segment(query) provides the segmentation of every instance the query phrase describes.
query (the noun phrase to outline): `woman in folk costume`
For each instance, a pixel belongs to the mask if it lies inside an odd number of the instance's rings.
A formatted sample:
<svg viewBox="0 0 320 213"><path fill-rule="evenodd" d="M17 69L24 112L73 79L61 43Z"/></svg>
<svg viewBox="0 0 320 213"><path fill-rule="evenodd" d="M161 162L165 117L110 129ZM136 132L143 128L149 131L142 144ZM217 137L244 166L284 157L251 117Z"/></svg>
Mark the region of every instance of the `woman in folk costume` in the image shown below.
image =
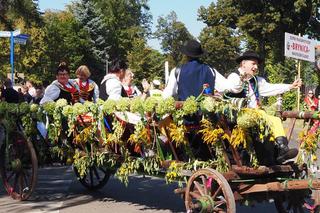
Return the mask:
<svg viewBox="0 0 320 213"><path fill-rule="evenodd" d="M314 95L313 91L311 90L310 91L309 89L308 94L305 98L304 101L306 103L307 107L308 110L311 111L317 111L318 107L318 100Z"/></svg>
<svg viewBox="0 0 320 213"><path fill-rule="evenodd" d="M60 63L56 71L56 80L51 83L46 89L43 97L40 102L40 104L43 104L50 101L55 101L62 98L67 100L68 104L73 104L77 102L79 102L79 93L76 87L72 81L69 78L70 71L69 68L65 62L61 62L63 63Z"/></svg>
<svg viewBox="0 0 320 213"><path fill-rule="evenodd" d="M123 87L126 92L128 97L130 98L134 97L139 96L142 94L140 90L134 85L133 84L133 79L134 75L132 71L130 69L126 69L124 78L122 79L122 83Z"/></svg>
<svg viewBox="0 0 320 213"><path fill-rule="evenodd" d="M309 89L308 94L305 98L304 101L306 104L306 110L311 111L318 111L319 101L314 95L313 91ZM309 131L309 133L315 133L319 128L320 124L319 120L315 120L314 119L310 120L311 127Z"/></svg>
<svg viewBox="0 0 320 213"><path fill-rule="evenodd" d="M74 80L74 82L79 92L79 96L80 96L79 100L82 104L85 101L91 101L96 102L96 101L99 97L99 89L97 85L93 80L89 79L89 78L91 74L87 66L83 65L81 65L76 71L77 79Z"/></svg>

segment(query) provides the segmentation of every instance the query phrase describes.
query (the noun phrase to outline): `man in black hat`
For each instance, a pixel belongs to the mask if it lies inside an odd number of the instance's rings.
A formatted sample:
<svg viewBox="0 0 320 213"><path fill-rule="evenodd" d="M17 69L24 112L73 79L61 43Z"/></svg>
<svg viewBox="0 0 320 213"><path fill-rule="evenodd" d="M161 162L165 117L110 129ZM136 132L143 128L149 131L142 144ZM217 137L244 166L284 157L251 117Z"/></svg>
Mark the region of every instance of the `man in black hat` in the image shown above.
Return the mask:
<svg viewBox="0 0 320 213"><path fill-rule="evenodd" d="M296 80L291 84L272 84L267 82L264 78L256 76L258 70L258 66L262 61L258 54L253 51L246 51L240 56L236 58L236 62L239 63L239 67L237 71L229 75L228 79L232 86L230 90L231 91L227 96L231 97L248 98L248 108L258 108L260 105L260 97L271 96L275 96L300 87L302 83L300 78ZM288 149L288 141L285 134L280 118L273 116L266 115L268 119L274 134L276 143L276 152L277 154L276 159L277 163L281 163L296 156L298 152L297 149Z"/></svg>
<svg viewBox="0 0 320 213"><path fill-rule="evenodd" d="M176 97L180 101L185 101L188 97L193 96L197 97L203 90L204 85L208 85L212 92L215 90L222 91L229 89L227 79L225 78L219 73L208 65L200 61L199 58L205 54L205 52L202 48L200 43L195 40L189 40L185 45L181 47L180 51L188 57L188 62L179 67L172 70L170 74L168 83L166 87L163 92L163 97L166 98L172 96Z"/></svg>

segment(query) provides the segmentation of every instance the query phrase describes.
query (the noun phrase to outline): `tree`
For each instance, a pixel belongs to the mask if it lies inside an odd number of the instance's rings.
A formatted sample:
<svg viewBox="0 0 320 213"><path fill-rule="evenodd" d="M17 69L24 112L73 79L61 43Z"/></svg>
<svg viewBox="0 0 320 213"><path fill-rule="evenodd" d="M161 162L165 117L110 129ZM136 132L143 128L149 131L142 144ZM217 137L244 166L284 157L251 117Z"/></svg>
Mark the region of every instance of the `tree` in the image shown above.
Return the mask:
<svg viewBox="0 0 320 213"><path fill-rule="evenodd" d="M31 0L7 0L3 1L0 1L0 21L4 26L5 30L10 30L10 31L14 30L14 22L15 20L20 18L24 20L27 26L32 26L30 25L37 23L35 24L41 25L42 23L42 19L38 11L37 10L36 4Z"/></svg>
<svg viewBox="0 0 320 213"><path fill-rule="evenodd" d="M165 17L159 17L157 21L158 23L156 27L157 29L155 33L154 31L154 36L159 39L161 39L161 48L167 56L167 60L171 61L174 66L175 66L180 63L183 57L183 56L180 52L180 47L187 41L191 39L193 39L193 37L189 32L183 23L177 20L177 16L175 12L171 11L169 15Z"/></svg>
<svg viewBox="0 0 320 213"><path fill-rule="evenodd" d="M108 40L107 44L111 47L108 49L108 53L111 59L117 58L126 59L128 52L132 50L133 45L132 44L133 40L137 38L145 38L149 35L150 31L151 16L149 12L149 8L147 4L148 0L94 0L97 8L100 8L99 12L101 16L102 16L108 30Z"/></svg>
<svg viewBox="0 0 320 213"><path fill-rule="evenodd" d="M91 59L91 53L87 51L90 49L90 40L87 31L83 29L74 17L72 13L68 11L55 12L47 11L44 16L45 22L45 27L47 48L45 57L42 60L42 66L44 75L47 75L51 80L55 78L55 71L58 65L62 61L66 61L70 66L70 70L76 70L79 65L83 64L87 64L87 60ZM98 75L99 70L91 70L94 76Z"/></svg>
<svg viewBox="0 0 320 213"><path fill-rule="evenodd" d="M74 4L71 9L75 17L80 24L87 32L89 36L90 42L89 50L92 55L89 65L90 66L102 71L105 67L106 61L109 58L108 51L110 48L110 44L108 44L108 38L110 41L110 33L107 27L99 10L94 2L87 0L82 0L79 2Z"/></svg>
<svg viewBox="0 0 320 213"><path fill-rule="evenodd" d="M213 3L206 9L205 7L201 7L198 11L200 21L201 20L208 25L201 31L199 39L200 39L202 45L207 52L207 54L204 61L216 68L219 72L223 74L227 74L235 68L237 64L234 60L240 51L240 46L241 36L237 29L234 29L231 27L235 20L237 15L234 9L231 4L230 0L225 1L218 1L217 5Z"/></svg>
<svg viewBox="0 0 320 213"><path fill-rule="evenodd" d="M144 39L138 38L133 41L133 46L132 50L128 53L128 58L129 68L133 70L135 75L135 82L140 82L145 78L150 81L156 78L164 79L164 65L165 57L160 53L156 50L154 50L146 46L146 42Z"/></svg>
<svg viewBox="0 0 320 213"><path fill-rule="evenodd" d="M283 53L284 43L284 32L288 32L294 34L304 34L313 32L316 35L315 29L311 28L309 24L309 18L315 15L319 20L319 14L317 11L319 10L320 4L318 0L299 0L293 1L287 0L283 1L271 0L218 0L216 5L212 4L206 9L201 9L204 11L201 17L208 26L216 26L223 22L228 27L232 29L238 29L242 36L242 43L245 48L253 49L259 53L261 57L266 58L272 62L279 62L283 63L284 59ZM218 11L225 11L226 14L214 13ZM262 75L265 76L266 74L262 68Z"/></svg>

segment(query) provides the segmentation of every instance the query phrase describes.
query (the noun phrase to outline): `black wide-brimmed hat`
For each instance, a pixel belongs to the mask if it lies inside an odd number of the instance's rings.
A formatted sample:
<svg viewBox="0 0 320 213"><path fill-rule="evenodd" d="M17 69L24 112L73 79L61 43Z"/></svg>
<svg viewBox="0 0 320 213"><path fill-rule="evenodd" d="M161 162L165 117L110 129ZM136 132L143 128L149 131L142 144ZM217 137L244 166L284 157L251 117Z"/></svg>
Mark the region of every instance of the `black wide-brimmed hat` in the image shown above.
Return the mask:
<svg viewBox="0 0 320 213"><path fill-rule="evenodd" d="M257 60L259 64L263 61L262 60L259 55L256 52L249 50L245 52L241 55L236 58L236 62L239 63L243 60L248 60L252 59Z"/></svg>
<svg viewBox="0 0 320 213"><path fill-rule="evenodd" d="M180 51L184 54L191 57L200 57L206 53L206 51L202 49L201 45L198 41L194 40L189 40L185 45L181 46Z"/></svg>

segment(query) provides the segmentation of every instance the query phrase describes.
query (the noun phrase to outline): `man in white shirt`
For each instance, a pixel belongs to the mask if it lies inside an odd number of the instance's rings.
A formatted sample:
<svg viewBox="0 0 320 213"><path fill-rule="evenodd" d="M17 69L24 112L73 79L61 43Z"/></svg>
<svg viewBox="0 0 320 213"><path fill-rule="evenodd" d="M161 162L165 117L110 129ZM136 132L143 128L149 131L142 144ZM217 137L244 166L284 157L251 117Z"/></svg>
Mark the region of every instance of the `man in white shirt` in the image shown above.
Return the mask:
<svg viewBox="0 0 320 213"><path fill-rule="evenodd" d="M236 72L232 73L227 77L232 86L229 91L231 92L227 96L231 97L248 98L248 108L258 108L260 105L260 97L269 96L273 96L284 93L293 89L299 88L302 84L301 79L297 79L291 84L272 84L267 82L264 78L256 76L258 70L258 66L262 61L258 54L252 51L246 51L240 56L235 60L239 63L239 67ZM277 155L276 159L278 163L281 163L288 159L294 158L297 154L297 149L288 149L288 141L285 135L281 120L277 117L272 116L268 116L274 134L277 147Z"/></svg>
<svg viewBox="0 0 320 213"><path fill-rule="evenodd" d="M114 100L118 100L122 97L127 97L127 94L122 85L121 81L124 77L127 66L125 62L119 60L115 60L111 66L107 75L105 75L101 83L100 88L99 97L103 100L111 99Z"/></svg>

